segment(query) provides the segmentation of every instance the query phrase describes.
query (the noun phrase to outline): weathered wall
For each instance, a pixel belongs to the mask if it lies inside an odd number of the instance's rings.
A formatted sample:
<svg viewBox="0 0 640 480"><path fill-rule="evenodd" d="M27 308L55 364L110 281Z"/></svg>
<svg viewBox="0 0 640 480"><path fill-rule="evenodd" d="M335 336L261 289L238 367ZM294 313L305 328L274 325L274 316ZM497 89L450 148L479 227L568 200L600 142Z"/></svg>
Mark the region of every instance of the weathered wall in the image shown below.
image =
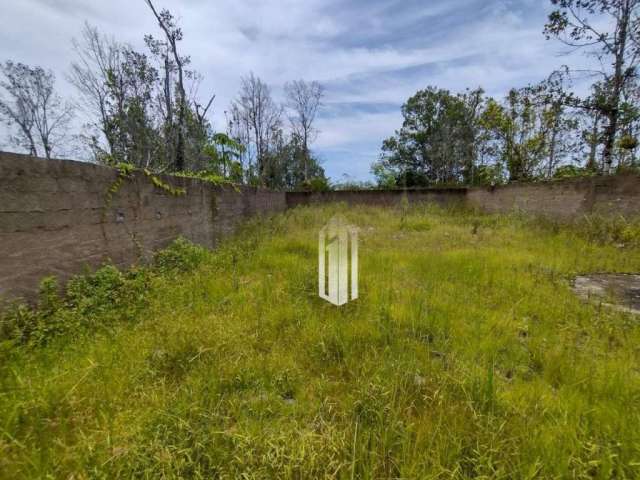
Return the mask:
<svg viewBox="0 0 640 480"><path fill-rule="evenodd" d="M344 202L349 205L374 205L387 206L400 204L402 197L406 193L409 203L422 202L433 202L443 205L455 202L464 202L466 194L466 188L430 188L432 189L399 190L354 190L311 193L313 192L287 192L287 207L291 208L300 205L305 205L335 202Z"/></svg>
<svg viewBox="0 0 640 480"><path fill-rule="evenodd" d="M513 184L492 188L472 188L467 191L466 198L467 204L488 212L505 212L517 210L530 214L539 215L562 220L570 220L588 214L611 215L620 215L631 218L640 215L640 175L619 175L617 176L578 178L528 184Z"/></svg>
<svg viewBox="0 0 640 480"><path fill-rule="evenodd" d="M231 233L245 219L256 214L283 211L286 207L285 194L242 186L239 191L230 187L217 187L202 181L173 177L162 177L164 182L187 190L185 195L173 196L153 185L147 177L140 173L125 181L107 208L106 193L117 178L117 170L75 161L38 159L23 155L0 153L0 298L31 297L43 276L55 275L63 281L88 266L95 267L107 261L123 266L129 265L163 247L180 235L204 246L213 247L219 239Z"/></svg>
<svg viewBox="0 0 640 480"><path fill-rule="evenodd" d="M440 204L462 203L489 212L508 212L516 210L535 215L541 215L560 220L569 220L586 214L619 215L634 217L640 215L640 175L620 175L616 176L581 178L524 184L517 183L489 188L435 188L407 190L406 194L410 203L428 201ZM287 194L287 204L289 208L296 206L332 202L344 202L350 205L356 204L371 205L398 205L404 192L400 190L389 191L374 190L372 191L340 191L319 193L297 192Z"/></svg>
<svg viewBox="0 0 640 480"><path fill-rule="evenodd" d="M173 177L162 177L166 183L187 189L184 196L173 196L154 186L141 172L126 180L107 207L106 193L117 177L117 170L86 163L62 160L44 160L22 155L0 152L0 299L33 295L42 277L55 274L63 281L88 266L95 267L107 261L125 266L150 256L151 252L163 247L180 235L204 246L213 247L223 237L233 232L242 221L256 214L277 212L300 205L334 202L370 205L398 205L401 201L404 191L343 191L320 193L298 192L285 193L247 187L217 187L202 181ZM407 196L410 203L426 201L441 204L462 203L490 212L506 212L515 210L566 220L591 213L632 217L640 215L640 175L573 179L532 184L514 184L493 188L455 188L408 190Z"/></svg>

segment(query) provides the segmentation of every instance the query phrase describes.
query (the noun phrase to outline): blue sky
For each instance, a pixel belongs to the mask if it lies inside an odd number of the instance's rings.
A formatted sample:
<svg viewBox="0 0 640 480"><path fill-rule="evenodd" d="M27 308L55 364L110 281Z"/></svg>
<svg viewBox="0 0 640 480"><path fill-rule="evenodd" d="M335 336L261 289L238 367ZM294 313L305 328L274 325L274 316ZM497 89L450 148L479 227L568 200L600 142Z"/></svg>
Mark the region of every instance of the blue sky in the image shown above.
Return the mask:
<svg viewBox="0 0 640 480"><path fill-rule="evenodd" d="M549 0L221 0L155 0L156 6L169 8L180 20L185 36L182 50L192 56L192 65L206 77L200 88L201 97L216 93L212 119L216 127L224 128L224 112L237 93L240 77L252 71L271 86L276 99L281 100L283 83L295 79L317 80L326 87L325 103L318 120L319 135L314 145L329 176L338 181L345 174L353 179L370 180L370 164L377 159L382 141L401 126L400 105L418 89L431 85L455 91L482 86L490 95L501 96L511 87L542 80L553 70L567 63L580 62L580 56L565 56L559 43L545 40L542 30L551 6ZM8 58L52 69L57 75L59 92L70 98L75 93L64 77L74 56L71 40L79 35L85 20L107 33L142 50L144 33L160 34L143 0L0 0L2 16L0 34L0 61Z"/></svg>

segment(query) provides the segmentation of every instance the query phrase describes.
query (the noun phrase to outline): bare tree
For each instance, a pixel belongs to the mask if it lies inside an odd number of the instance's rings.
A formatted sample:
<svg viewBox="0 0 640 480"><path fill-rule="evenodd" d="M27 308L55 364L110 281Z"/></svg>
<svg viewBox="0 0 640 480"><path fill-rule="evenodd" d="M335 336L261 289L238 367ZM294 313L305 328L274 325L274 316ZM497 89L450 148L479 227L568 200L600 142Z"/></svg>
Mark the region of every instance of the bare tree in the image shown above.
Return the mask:
<svg viewBox="0 0 640 480"><path fill-rule="evenodd" d="M228 134L237 142L245 147L241 153L239 160L246 182L249 182L253 176L253 171L254 149L250 148L252 136L248 118L240 108L236 102L233 102L230 108L230 117L227 121L227 126Z"/></svg>
<svg viewBox="0 0 640 480"><path fill-rule="evenodd" d="M545 27L546 38L554 37L576 50L586 48L598 59L603 69L597 73L601 75L607 90L606 101L593 107L601 111L608 121L604 134L603 162L606 172L611 171L615 142L619 127L621 97L626 87L635 77L640 60L640 0L550 0L558 8L549 15L549 20ZM612 25L609 31L600 28L599 24ZM612 67L604 67L607 63Z"/></svg>
<svg viewBox="0 0 640 480"><path fill-rule="evenodd" d="M281 122L282 108L273 101L269 87L251 72L250 76L241 78L241 90L238 98L234 103L233 108L238 117L238 125L247 124L251 133L251 142L255 151L257 175L260 182L264 184L267 171L270 145L281 128Z"/></svg>
<svg viewBox="0 0 640 480"><path fill-rule="evenodd" d="M123 46L111 38L100 34L98 30L89 24L85 23L80 40L73 38L73 47L77 54L78 60L72 63L68 79L80 92L81 103L88 113L97 118L97 123L93 124L105 137L107 144L107 153L112 156L117 156L117 141L114 130L110 127L109 112L110 108L109 102L113 92L113 77L120 77L119 73L121 67ZM122 102L116 102L116 105L122 106ZM102 148L97 145L93 147Z"/></svg>
<svg viewBox="0 0 640 480"><path fill-rule="evenodd" d="M299 137L302 147L304 179L306 182L309 178L309 168L310 158L309 145L316 139L318 131L314 128L314 124L321 102L324 92L323 88L317 81L307 82L303 80L296 81L285 83L285 91L287 98L286 105L291 111L289 118L293 133Z"/></svg>
<svg viewBox="0 0 640 480"><path fill-rule="evenodd" d="M46 158L50 159L54 150L60 145L65 136L67 126L73 115L73 109L71 105L64 102L54 89L55 78L52 72L46 71L40 67L30 67L24 64L7 61L0 68L4 80L0 81L0 85L8 97L8 101L0 97L0 116L10 126L18 126L17 136L12 138L14 144L26 149L31 155L39 155L39 145Z"/></svg>
<svg viewBox="0 0 640 480"><path fill-rule="evenodd" d="M186 93L184 85L184 65L189 62L189 58L180 56L178 52L177 43L183 39L183 32L177 25L174 17L166 8L158 12L151 0L145 0L146 4L149 6L165 35L169 47L171 51L178 75L177 88L178 86L178 114L177 137L175 168L179 171L184 170L185 166L185 143L184 138L185 134L186 102Z"/></svg>

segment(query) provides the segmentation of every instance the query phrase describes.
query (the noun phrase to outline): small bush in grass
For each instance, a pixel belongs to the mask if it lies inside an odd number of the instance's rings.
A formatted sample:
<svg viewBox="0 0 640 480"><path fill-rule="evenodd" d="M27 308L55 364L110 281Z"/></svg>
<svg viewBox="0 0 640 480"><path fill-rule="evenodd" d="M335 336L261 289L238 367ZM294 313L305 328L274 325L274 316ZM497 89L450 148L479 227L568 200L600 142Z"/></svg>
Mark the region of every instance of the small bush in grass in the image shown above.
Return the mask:
<svg viewBox="0 0 640 480"><path fill-rule="evenodd" d="M587 216L575 223L575 229L589 240L599 244L605 244L612 243L627 246L640 246L640 221L627 219L621 216L615 217L591 216Z"/></svg>
<svg viewBox="0 0 640 480"><path fill-rule="evenodd" d="M196 245L179 236L170 246L156 254L153 262L155 269L162 273L188 272L196 268L206 258L208 251L204 248Z"/></svg>

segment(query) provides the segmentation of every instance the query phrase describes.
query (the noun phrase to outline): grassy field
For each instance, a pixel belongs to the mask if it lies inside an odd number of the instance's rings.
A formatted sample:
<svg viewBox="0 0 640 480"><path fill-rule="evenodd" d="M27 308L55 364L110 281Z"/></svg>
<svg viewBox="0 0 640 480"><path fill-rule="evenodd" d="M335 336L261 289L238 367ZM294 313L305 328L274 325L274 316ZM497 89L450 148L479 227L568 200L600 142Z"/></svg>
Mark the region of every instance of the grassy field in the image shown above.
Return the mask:
<svg viewBox="0 0 640 480"><path fill-rule="evenodd" d="M39 312L15 308L3 321L0 349L0 477L9 478L486 478L640 478L640 319L579 301L572 293L569 282L577 272L640 272L640 248L589 241L581 232L510 216L486 216L414 205L409 209L333 208L299 208L268 221L256 222L212 253L179 242L156 259L154 265L124 273L111 268L72 283L65 298L56 297L54 285L45 285ZM337 210L360 228L360 299L339 309L317 297L317 231Z"/></svg>

